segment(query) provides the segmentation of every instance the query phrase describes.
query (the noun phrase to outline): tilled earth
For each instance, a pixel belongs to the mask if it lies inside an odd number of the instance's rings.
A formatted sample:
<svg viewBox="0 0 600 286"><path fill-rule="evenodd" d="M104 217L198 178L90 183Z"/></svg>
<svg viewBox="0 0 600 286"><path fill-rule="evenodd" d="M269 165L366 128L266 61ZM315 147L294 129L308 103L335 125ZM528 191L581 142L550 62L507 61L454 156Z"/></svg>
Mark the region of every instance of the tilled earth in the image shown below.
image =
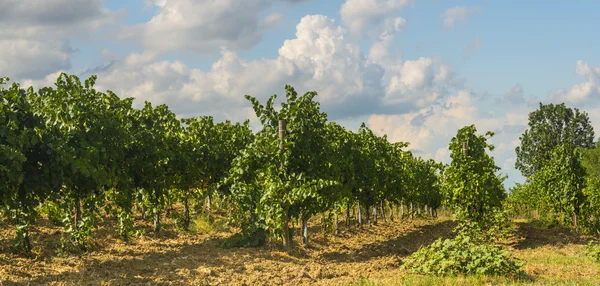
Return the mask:
<svg viewBox="0 0 600 286"><path fill-rule="evenodd" d="M9 248L13 234L9 226L3 225L0 246L0 285L226 285L346 285L355 281L362 276L374 279L400 275L401 259L443 235L447 235L455 225L453 221L416 219L399 222L387 222L361 228L352 227L348 229L342 226L338 235L328 234L324 236L318 225L312 228L311 249L298 245L299 237L295 238L295 244L289 252L276 246L253 248L240 248L224 249L217 245L232 233L228 231L212 231L208 234L187 234L164 231L158 239L151 235L125 243L117 239L115 234L101 228L95 235L93 251L65 256L56 254L60 243L61 229L48 223L35 227L32 232L34 258L28 258L10 253Z"/></svg>
<svg viewBox="0 0 600 286"><path fill-rule="evenodd" d="M503 244L518 258L527 262L524 269L528 277L517 281L501 277L429 277L409 274L399 269L402 259L441 236L448 236L456 223L446 219L429 220L421 219L387 222L361 228L353 226L348 229L342 226L338 235L324 234L319 224L311 228L311 247L307 249L300 245L298 235L291 250L285 251L278 246L227 249L217 246L233 232L217 224L191 233L176 232L167 223L158 238L153 236L149 225L144 225L147 235L127 243L119 240L110 221L96 231L93 249L87 252L70 252L66 255L59 252L62 229L43 219L32 229L33 257L24 257L10 252L11 239L14 235L13 226L0 222L0 286L7 285L345 285L361 282L365 285L479 285L520 284L551 285L600 285L600 265L585 256L585 245L591 238L574 234L566 228L545 228L526 221L516 222L514 235Z"/></svg>

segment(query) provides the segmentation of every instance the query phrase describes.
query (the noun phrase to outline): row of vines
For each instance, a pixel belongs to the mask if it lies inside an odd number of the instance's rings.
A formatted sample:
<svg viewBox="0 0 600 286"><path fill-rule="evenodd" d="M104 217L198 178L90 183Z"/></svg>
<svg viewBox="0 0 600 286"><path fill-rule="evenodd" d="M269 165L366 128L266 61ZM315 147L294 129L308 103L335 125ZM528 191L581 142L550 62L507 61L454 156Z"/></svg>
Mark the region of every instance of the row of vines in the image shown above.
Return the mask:
<svg viewBox="0 0 600 286"><path fill-rule="evenodd" d="M435 215L443 200L441 188L443 165L416 157L406 150L407 143L390 143L385 136L378 136L363 124L356 133L328 120L315 100L316 92L308 92L300 96L291 86L286 86L286 96L280 107L275 107L276 96L272 96L264 105L254 97L246 96L263 126L256 132L251 131L248 121L242 123L216 122L209 116L179 119L166 105L151 106L147 101L142 109L133 108L133 98L121 99L111 91L101 92L94 89L95 75L82 82L77 76L61 74L53 87L23 89L17 82L6 88L8 78L0 81L0 215L16 227L15 249L31 251L30 229L42 212L63 225L69 241L82 248L87 248L102 213L114 215L119 235L126 241L139 231L134 226L134 212L140 211L144 220L152 221L155 234L161 230L161 218L169 211L183 230L188 229L193 210L191 203L218 197L223 208L227 210L229 222L241 230L234 245L260 245L269 240L281 242L288 247L294 233L290 228L292 221L302 221L303 242L308 245L308 220L317 214L329 213L335 216L345 213L346 225L356 212L358 224L369 223L392 216L393 210L410 205L412 210Z"/></svg>

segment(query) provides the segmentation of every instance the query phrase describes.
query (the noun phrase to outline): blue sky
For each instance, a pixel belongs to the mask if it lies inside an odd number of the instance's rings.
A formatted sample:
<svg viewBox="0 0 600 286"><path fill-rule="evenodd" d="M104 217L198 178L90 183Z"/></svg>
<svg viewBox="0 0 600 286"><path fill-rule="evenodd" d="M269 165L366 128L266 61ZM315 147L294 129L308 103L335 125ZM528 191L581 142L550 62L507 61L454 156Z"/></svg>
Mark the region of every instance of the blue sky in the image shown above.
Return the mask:
<svg viewBox="0 0 600 286"><path fill-rule="evenodd" d="M213 115L219 119L241 120L254 117L242 95L250 94L263 99L274 93L281 94L285 83L293 84L299 91L316 90L329 117L355 130L363 120L379 134L387 134L392 141L409 141L415 154L448 162L447 144L458 128L474 123L482 133L491 129L498 134L491 140L497 147L493 154L502 171L509 175L508 186L523 179L514 169L514 148L527 125L526 116L541 102L563 102L588 112L596 129L600 131L600 43L596 34L599 21L600 1L540 1L341 0L227 0L219 1L159 0L104 1L98 0L48 0L42 5L30 5L30 1L0 1L0 25L7 28L0 31L0 75L34 86L51 84L61 70L86 77L93 73L99 75L98 88L112 90L124 97L136 97L138 103L148 100L156 104L167 103L179 116Z"/></svg>

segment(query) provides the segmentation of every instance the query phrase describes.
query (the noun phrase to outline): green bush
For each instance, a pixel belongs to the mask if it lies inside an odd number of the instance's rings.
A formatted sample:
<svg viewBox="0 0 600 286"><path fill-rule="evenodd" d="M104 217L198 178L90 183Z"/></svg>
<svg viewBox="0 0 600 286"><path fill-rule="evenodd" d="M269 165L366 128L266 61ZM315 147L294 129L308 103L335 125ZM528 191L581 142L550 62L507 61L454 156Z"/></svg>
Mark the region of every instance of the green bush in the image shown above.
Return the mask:
<svg viewBox="0 0 600 286"><path fill-rule="evenodd" d="M524 273L521 269L525 262L513 260L510 256L509 252L490 242L485 242L482 240L476 239L471 236L460 233L455 238L449 239L444 239L440 238L427 247L421 249L405 260L402 268L411 270L416 273L422 274L445 275L471 274L484 275L520 275Z"/></svg>
<svg viewBox="0 0 600 286"><path fill-rule="evenodd" d="M588 257L597 262L600 262L600 244L591 241L587 244L585 252Z"/></svg>

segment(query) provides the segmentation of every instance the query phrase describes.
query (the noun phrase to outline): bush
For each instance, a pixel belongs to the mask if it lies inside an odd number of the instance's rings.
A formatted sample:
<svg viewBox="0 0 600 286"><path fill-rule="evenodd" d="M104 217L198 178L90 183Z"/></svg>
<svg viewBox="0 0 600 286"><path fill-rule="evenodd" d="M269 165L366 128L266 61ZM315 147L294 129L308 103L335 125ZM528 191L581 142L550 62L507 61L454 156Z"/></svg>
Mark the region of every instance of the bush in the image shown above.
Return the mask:
<svg viewBox="0 0 600 286"><path fill-rule="evenodd" d="M526 263L519 261L513 260L510 256L509 252L490 242L486 242L461 233L452 239L439 239L427 247L422 248L404 261L403 269L409 269L416 273L422 274L445 275L471 274L486 275L521 275L525 273L520 268Z"/></svg>
<svg viewBox="0 0 600 286"><path fill-rule="evenodd" d="M586 255L596 262L600 262L600 244L595 243L592 241L591 241L587 244L585 252L587 254Z"/></svg>

